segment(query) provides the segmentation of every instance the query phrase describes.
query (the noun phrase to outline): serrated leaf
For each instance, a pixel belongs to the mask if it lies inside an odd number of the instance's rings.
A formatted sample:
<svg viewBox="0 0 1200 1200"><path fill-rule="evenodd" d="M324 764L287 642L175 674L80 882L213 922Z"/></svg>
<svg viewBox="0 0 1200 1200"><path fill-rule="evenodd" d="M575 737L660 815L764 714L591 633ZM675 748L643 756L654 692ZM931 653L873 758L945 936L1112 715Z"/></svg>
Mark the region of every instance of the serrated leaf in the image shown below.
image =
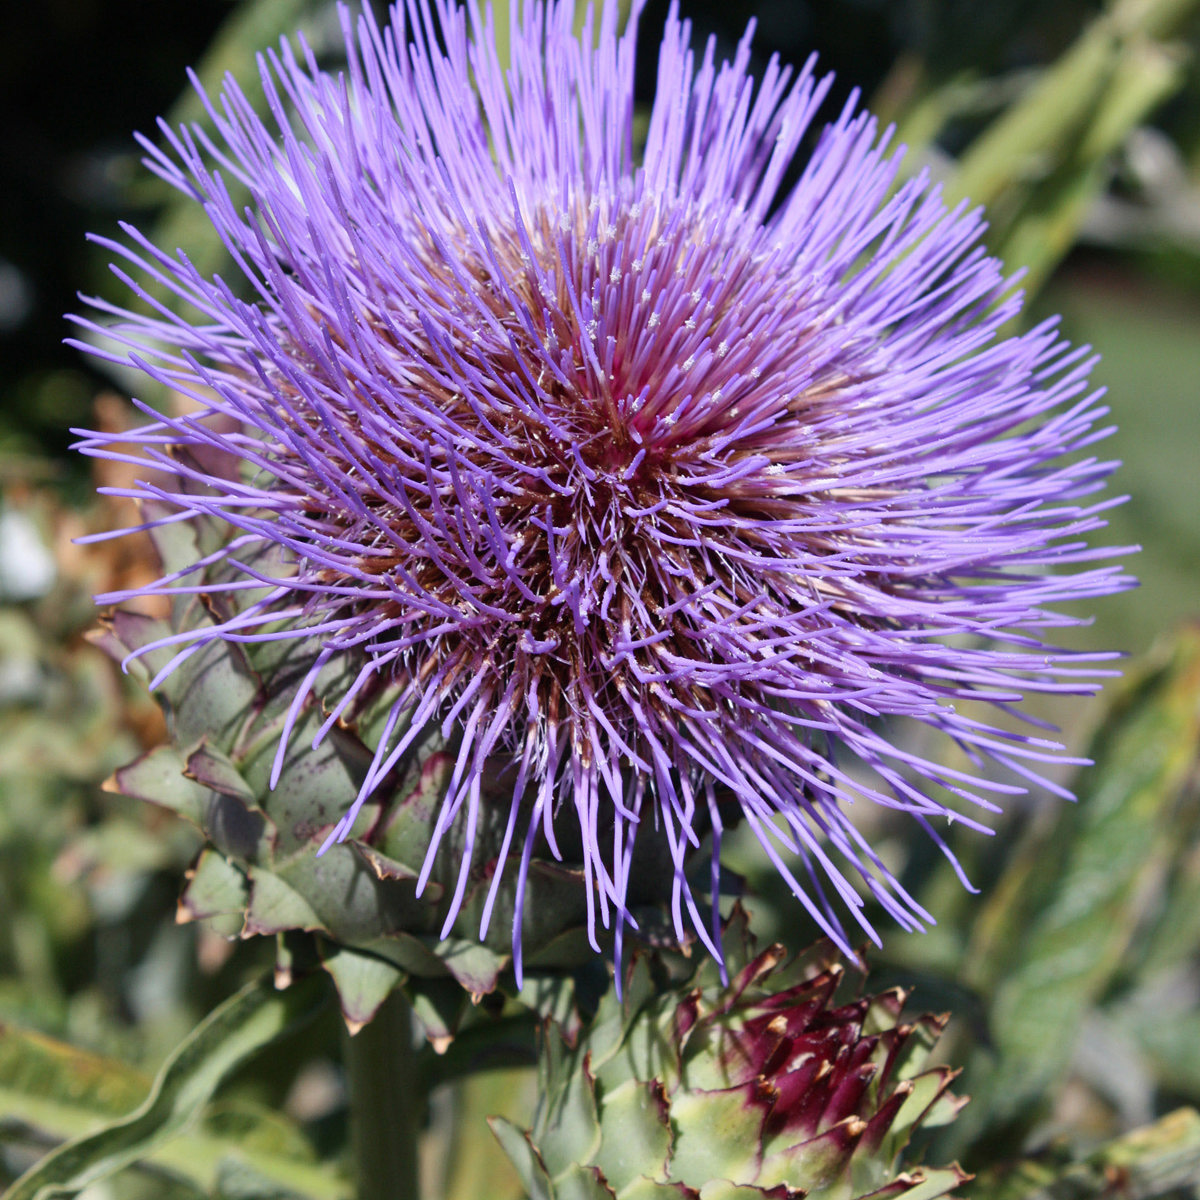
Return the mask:
<svg viewBox="0 0 1200 1200"><path fill-rule="evenodd" d="M325 1002L325 992L315 977L280 993L265 979L246 986L209 1015L175 1050L156 1077L151 1093L133 1114L58 1147L17 1180L6 1193L6 1200L43 1200L50 1195L69 1196L131 1164L142 1161L195 1122L221 1082L248 1057L287 1032L315 1016Z"/></svg>

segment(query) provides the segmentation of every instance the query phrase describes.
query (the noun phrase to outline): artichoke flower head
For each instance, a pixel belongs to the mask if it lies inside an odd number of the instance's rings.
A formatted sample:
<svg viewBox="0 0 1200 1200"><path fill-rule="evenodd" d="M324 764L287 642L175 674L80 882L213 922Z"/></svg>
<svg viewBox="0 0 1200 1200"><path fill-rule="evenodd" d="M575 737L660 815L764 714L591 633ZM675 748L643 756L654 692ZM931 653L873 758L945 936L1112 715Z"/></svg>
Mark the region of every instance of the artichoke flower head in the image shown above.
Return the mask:
<svg viewBox="0 0 1200 1200"><path fill-rule="evenodd" d="M549 1026L542 1052L541 1106L529 1132L497 1119L491 1124L534 1200L561 1200L577 1196L630 1200L859 1200L889 1197L935 1200L969 1178L957 1167L904 1166L903 1154L916 1127L947 1123L966 1102L947 1091L956 1072L925 1064L946 1017L903 1017L906 994L898 989L843 1000L845 973L829 943L821 943L788 963L783 947L774 945L745 962L726 987L711 960L699 967L691 989L663 988L651 955L635 955L620 999L610 992L589 1031L573 1045ZM740 908L725 941L747 940Z"/></svg>

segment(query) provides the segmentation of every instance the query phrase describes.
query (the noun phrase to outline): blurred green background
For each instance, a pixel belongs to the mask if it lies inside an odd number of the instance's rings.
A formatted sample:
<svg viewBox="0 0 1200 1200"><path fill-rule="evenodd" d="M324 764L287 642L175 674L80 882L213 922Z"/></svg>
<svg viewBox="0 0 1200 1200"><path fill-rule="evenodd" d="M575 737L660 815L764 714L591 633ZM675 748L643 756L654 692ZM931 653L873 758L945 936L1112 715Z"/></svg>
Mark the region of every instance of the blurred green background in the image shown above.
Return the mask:
<svg viewBox="0 0 1200 1200"><path fill-rule="evenodd" d="M857 88L949 190L989 203L991 247L1030 273L1031 318L1060 312L1067 335L1102 352L1093 380L1107 388L1116 430L1103 452L1125 461L1114 487L1131 498L1111 516L1111 541L1138 545L1139 589L1095 604L1096 621L1071 641L1140 655L1114 709L1078 701L1046 711L1079 747L1104 718L1096 748L1115 748L1114 779L1141 755L1163 770L1134 778L1113 805L1086 804L1104 780L1084 778L1080 809L1033 801L984 848L958 839L985 895L969 898L910 845L894 851L945 922L927 939L892 935L881 961L883 978L918 983L924 1007L952 1007L961 1015L951 1047L982 1098L1066 1036L1086 1027L1109 1067L1068 1054L1032 1093L1015 1088L963 1128L1004 1155L1067 1129L1086 1144L1200 1099L1200 928L1200 819L1196 811L1196 645L1171 634L1200 611L1200 5L1186 0L1059 0L684 0L698 39L712 33L729 52L750 17L757 19L756 57L800 60L813 50L838 79L827 113ZM235 985L271 961L271 947L173 919L182 876L200 846L195 832L169 816L102 791L104 778L163 734L157 709L84 638L94 619L90 593L148 571L144 548L121 544L87 554L70 543L76 535L129 520L113 503L94 501L91 465L68 454L69 426L128 422L120 381L61 344L77 291L122 296L85 232L113 234L126 218L217 270L222 256L198 218L142 170L131 130L151 131L158 114L195 118L183 71L192 64L212 83L227 69L252 83L254 51L302 24L319 52L336 64L337 19L323 0L206 0L151 5L140 0L53 0L43 5L6 5L0 18L0 1028L0 1186L54 1142L134 1103L170 1048ZM280 1045L237 1081L224 1108L205 1117L212 1147L256 1146L260 1163L313 1163L310 1195L344 1195L344 1185L314 1164L346 1148L338 1020L330 1011L300 1043ZM1100 906L1107 967L1073 992L1077 1003L1030 1041L1005 1024L1005 972L1026 1002L1037 993L1035 922L1024 925L1003 908L1043 870L1069 880L1108 845L1092 870L1115 887ZM444 1191L465 1197L510 1178L493 1151L467 1152L448 1109L473 1117L519 1103L512 1078L494 1075L431 1103L431 1131L456 1153ZM747 861L764 933L801 944L812 935ZM119 1195L194 1196L167 1165L126 1179ZM638 89L649 99L663 2L646 10ZM59 1084L92 1070L103 1097ZM1113 847L1137 845L1145 855L1122 873ZM1152 753L1140 712L1167 741ZM1047 913L1064 899L1039 884Z"/></svg>

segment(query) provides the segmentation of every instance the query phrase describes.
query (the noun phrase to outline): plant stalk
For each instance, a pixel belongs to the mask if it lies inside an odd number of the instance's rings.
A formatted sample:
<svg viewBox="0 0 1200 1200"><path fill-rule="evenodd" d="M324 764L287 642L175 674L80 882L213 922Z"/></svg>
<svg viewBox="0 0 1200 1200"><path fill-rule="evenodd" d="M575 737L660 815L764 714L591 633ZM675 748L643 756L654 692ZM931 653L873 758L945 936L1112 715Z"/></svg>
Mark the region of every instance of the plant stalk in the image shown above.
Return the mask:
<svg viewBox="0 0 1200 1200"><path fill-rule="evenodd" d="M418 1134L422 1100L416 1069L411 1008L401 992L394 990L370 1022L354 1035L346 1038L344 1059L347 1078L351 1145L355 1166L358 1200L419 1200Z"/></svg>

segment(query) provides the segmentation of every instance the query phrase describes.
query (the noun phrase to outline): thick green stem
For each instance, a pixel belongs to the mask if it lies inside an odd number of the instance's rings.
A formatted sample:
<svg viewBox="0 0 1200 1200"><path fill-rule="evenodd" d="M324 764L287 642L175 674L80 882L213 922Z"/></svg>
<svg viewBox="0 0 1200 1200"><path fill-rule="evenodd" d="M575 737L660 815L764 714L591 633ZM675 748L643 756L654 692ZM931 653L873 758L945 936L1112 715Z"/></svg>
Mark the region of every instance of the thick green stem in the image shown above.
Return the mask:
<svg viewBox="0 0 1200 1200"><path fill-rule="evenodd" d="M411 1010L403 994L394 990L372 1021L347 1040L345 1053L352 1148L358 1185L358 1200L419 1200L418 1136L422 1099L415 1069Z"/></svg>

